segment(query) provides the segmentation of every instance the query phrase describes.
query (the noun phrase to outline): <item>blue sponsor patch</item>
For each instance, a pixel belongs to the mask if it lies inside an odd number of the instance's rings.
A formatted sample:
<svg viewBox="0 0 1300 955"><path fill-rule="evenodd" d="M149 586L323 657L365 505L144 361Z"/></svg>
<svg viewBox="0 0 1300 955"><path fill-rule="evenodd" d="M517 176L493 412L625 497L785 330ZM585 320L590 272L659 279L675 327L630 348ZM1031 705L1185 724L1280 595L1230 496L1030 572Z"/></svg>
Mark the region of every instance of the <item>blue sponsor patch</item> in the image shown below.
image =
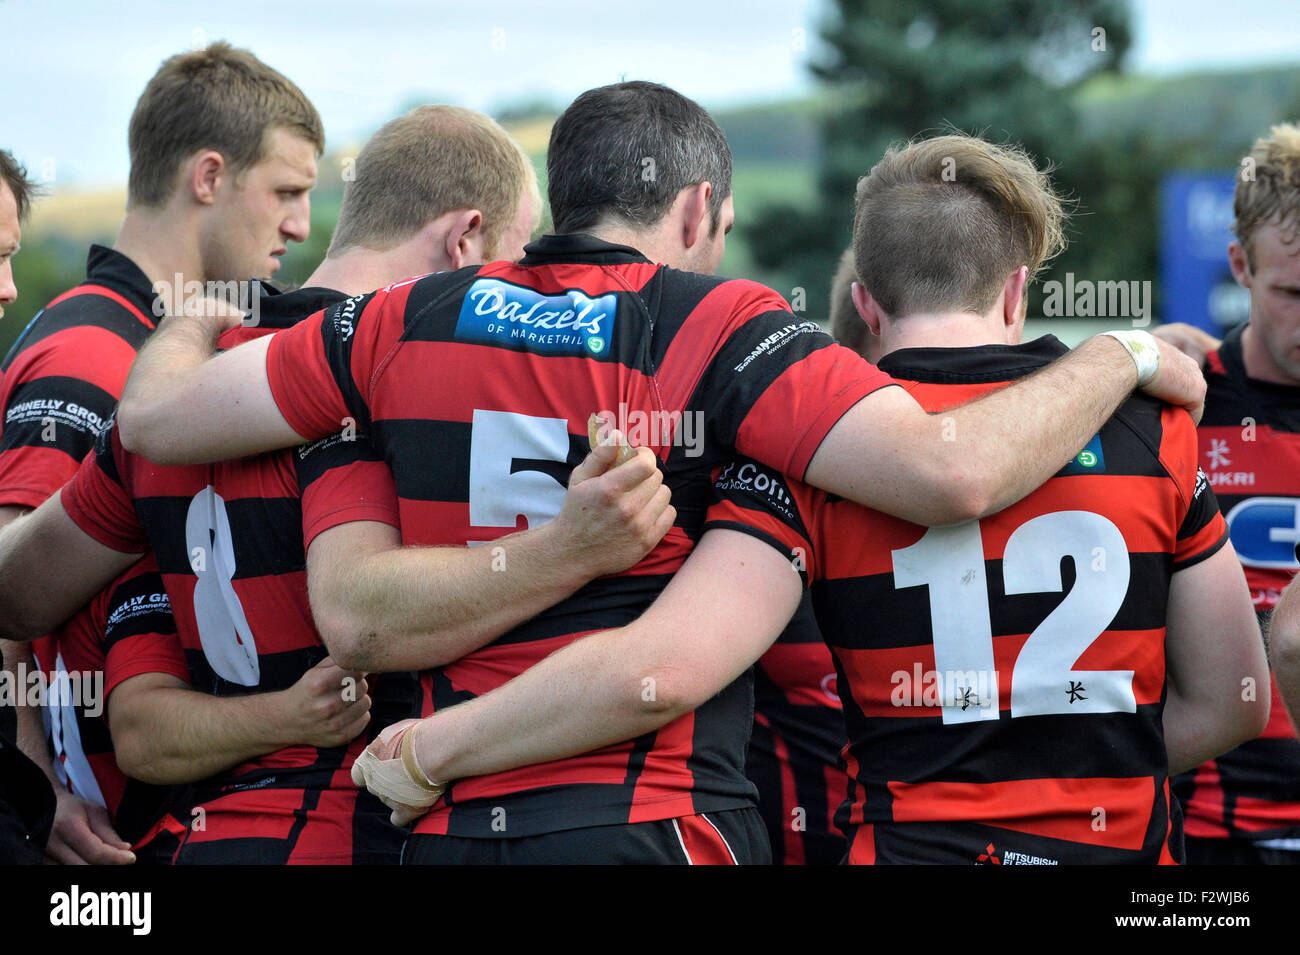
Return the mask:
<svg viewBox="0 0 1300 955"><path fill-rule="evenodd" d="M1105 463L1099 433L1089 441L1083 450L1059 472L1057 476L1092 474L1105 473Z"/></svg>
<svg viewBox="0 0 1300 955"><path fill-rule="evenodd" d="M495 279L481 278L473 283L462 303L455 332L456 338L508 347L518 346L533 350L560 354L596 356L605 354L611 347L618 297L612 292L593 298L578 290L570 290L558 295L548 295Z"/></svg>
<svg viewBox="0 0 1300 955"><path fill-rule="evenodd" d="M1239 502L1225 515L1232 543L1242 564L1248 567L1294 570L1300 557L1300 499L1278 497L1252 497Z"/></svg>

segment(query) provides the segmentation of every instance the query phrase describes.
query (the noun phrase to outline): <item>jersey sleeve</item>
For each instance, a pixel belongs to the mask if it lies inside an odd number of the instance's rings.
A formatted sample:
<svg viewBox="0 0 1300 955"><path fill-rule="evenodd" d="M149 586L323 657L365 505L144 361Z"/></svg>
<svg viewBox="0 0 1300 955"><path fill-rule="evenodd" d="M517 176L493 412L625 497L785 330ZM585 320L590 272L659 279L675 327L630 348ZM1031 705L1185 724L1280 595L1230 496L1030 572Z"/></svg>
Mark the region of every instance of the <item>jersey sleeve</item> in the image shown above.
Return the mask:
<svg viewBox="0 0 1300 955"><path fill-rule="evenodd" d="M304 551L317 536L330 528L354 521L373 521L399 527L399 505L394 480L387 464L373 448L365 433L353 430L343 432L298 448L294 456L302 504Z"/></svg>
<svg viewBox="0 0 1300 955"><path fill-rule="evenodd" d="M146 537L130 495L122 483L119 466L124 458L114 420L96 439L93 452L85 458L61 493L61 503L72 521L86 534L105 546L124 553L142 553L148 549Z"/></svg>
<svg viewBox="0 0 1300 955"><path fill-rule="evenodd" d="M1194 565L1218 552L1228 539L1228 529L1215 495L1204 472L1198 465L1196 431L1190 416L1180 409L1166 408L1162 411L1163 435L1160 452L1161 462L1178 487L1180 504L1179 525L1176 533L1173 568L1175 572Z"/></svg>
<svg viewBox="0 0 1300 955"><path fill-rule="evenodd" d="M103 629L105 657L105 697L127 679L145 673L167 673L189 683L190 674L178 634L169 599L156 563L150 554L118 577L108 588Z"/></svg>
<svg viewBox="0 0 1300 955"><path fill-rule="evenodd" d="M370 387L379 366L399 340L405 326L405 306L409 282L345 300L273 335L267 353L267 377L272 395L287 424L305 438L316 439L330 436L351 425L370 426Z"/></svg>
<svg viewBox="0 0 1300 955"><path fill-rule="evenodd" d="M799 572L806 587L816 576L816 542L804 515L811 516L818 491L800 482L789 482L777 471L747 458L739 458L724 466L715 478L713 502L707 512L704 530L721 529L736 530L766 542L791 560L793 569Z"/></svg>
<svg viewBox="0 0 1300 955"><path fill-rule="evenodd" d="M735 301L728 304L733 317L740 315L739 323L723 343L702 380L696 404L707 409L714 439L744 455L800 480L826 434L853 405L877 389L894 384L891 378L850 350L835 343L816 323L795 317L777 294L755 283L729 283L742 287Z"/></svg>
<svg viewBox="0 0 1300 955"><path fill-rule="evenodd" d="M0 434L0 505L38 506L72 477L83 458L91 451L96 437L113 413L134 355L133 348L118 338L93 328L71 330L32 347L34 354L24 353L19 371L11 367L4 385L3 425Z"/></svg>

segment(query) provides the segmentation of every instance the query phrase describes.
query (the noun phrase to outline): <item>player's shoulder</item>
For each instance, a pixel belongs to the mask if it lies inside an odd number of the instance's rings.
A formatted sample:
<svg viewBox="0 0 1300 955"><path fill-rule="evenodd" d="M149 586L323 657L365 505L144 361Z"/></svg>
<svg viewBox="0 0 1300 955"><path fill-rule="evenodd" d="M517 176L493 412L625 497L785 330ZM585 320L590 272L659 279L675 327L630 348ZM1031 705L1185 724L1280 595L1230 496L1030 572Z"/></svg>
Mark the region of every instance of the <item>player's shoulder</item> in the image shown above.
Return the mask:
<svg viewBox="0 0 1300 955"><path fill-rule="evenodd" d="M758 282L746 279L699 273L664 267L658 271L665 295L677 295L698 301L708 297L712 303L751 310L753 314L773 310L789 311L789 304L778 292Z"/></svg>
<svg viewBox="0 0 1300 955"><path fill-rule="evenodd" d="M488 263L465 266L459 269L437 272L412 278L386 286L378 291L390 299L402 298L408 313L453 297L459 302L458 296L471 286L478 277L493 275L493 266L505 263Z"/></svg>
<svg viewBox="0 0 1300 955"><path fill-rule="evenodd" d="M1158 441L1164 427L1164 410L1168 407L1165 403L1142 392L1135 392L1124 401L1104 427L1113 427L1122 426L1154 438ZM1192 419L1187 416L1188 424Z"/></svg>
<svg viewBox="0 0 1300 955"><path fill-rule="evenodd" d="M19 336L1 364L0 369L8 369L19 355L34 349L49 352L66 348L80 352L88 348L94 349L105 333L119 339L133 351L138 351L152 330L148 317L116 296L107 295L92 288L79 286L58 297L36 314Z"/></svg>
<svg viewBox="0 0 1300 955"><path fill-rule="evenodd" d="M1180 485L1194 478L1197 466L1197 446L1196 425L1188 411L1139 393L1126 400L1101 430L1101 446L1107 458L1105 466L1108 473L1170 477Z"/></svg>

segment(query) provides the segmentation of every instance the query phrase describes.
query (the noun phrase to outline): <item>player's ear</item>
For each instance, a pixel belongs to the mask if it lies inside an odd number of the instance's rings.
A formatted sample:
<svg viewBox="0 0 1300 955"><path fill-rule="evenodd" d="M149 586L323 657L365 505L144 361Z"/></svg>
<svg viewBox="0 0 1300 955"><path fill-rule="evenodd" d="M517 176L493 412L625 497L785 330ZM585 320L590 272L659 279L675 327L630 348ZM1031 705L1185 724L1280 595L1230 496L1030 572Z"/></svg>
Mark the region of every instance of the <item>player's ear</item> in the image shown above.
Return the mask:
<svg viewBox="0 0 1300 955"><path fill-rule="evenodd" d="M189 196L202 205L211 205L215 202L218 189L227 171L223 156L217 151L208 149L196 153L185 166L186 172L184 180Z"/></svg>
<svg viewBox="0 0 1300 955"><path fill-rule="evenodd" d="M712 193L712 186L708 181L685 187L681 192L675 205L680 206L681 235L685 248L691 249L703 238L711 234L711 220L709 216L708 203Z"/></svg>
<svg viewBox="0 0 1300 955"><path fill-rule="evenodd" d="M876 301L862 284L854 281L851 286L851 296L858 313L873 333L879 336L881 332L881 320L884 313Z"/></svg>
<svg viewBox="0 0 1300 955"><path fill-rule="evenodd" d="M1248 257L1244 248L1238 240L1233 239L1228 246L1228 256L1230 268L1234 278L1243 288L1250 290L1253 282L1253 272Z"/></svg>
<svg viewBox="0 0 1300 955"><path fill-rule="evenodd" d="M1005 326L1012 327L1018 324L1023 319L1027 308L1028 296L1027 282L1029 269L1026 265L1022 265L1008 276L1004 284L1003 307L1003 321Z"/></svg>
<svg viewBox="0 0 1300 955"><path fill-rule="evenodd" d="M450 218L449 227L445 235L445 252L451 269L458 269L467 266L484 264L485 246L483 231L483 215L478 209L461 209L448 214Z"/></svg>

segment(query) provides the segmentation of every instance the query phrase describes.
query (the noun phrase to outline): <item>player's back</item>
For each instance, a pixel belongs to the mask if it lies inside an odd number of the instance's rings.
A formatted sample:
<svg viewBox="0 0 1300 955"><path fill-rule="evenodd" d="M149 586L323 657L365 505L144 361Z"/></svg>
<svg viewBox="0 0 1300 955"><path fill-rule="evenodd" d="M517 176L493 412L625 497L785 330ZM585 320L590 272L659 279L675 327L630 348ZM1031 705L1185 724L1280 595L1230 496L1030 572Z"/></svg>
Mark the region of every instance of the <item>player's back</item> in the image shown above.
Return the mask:
<svg viewBox="0 0 1300 955"><path fill-rule="evenodd" d="M837 416L887 379L807 322L794 318L779 295L757 284L678 271L648 261L634 250L585 235L545 236L518 265L499 262L394 285L361 302L336 307L316 329L298 329L272 341L267 372L280 410L300 434L316 434L352 410L392 468L400 504L403 543L425 545L480 544L558 515L569 473L587 452L587 418L603 410L631 442L655 450L678 512L678 523L642 563L622 574L596 580L561 603L474 653L425 675L426 712L486 693L582 634L628 623L649 605L690 551L704 521L712 470L742 446L800 475ZM455 782L443 803L421 821L417 831L491 838L658 819L753 805L754 791L742 773L753 704L748 674L693 713L641 739L555 763Z"/></svg>
<svg viewBox="0 0 1300 955"><path fill-rule="evenodd" d="M1165 616L1171 573L1220 547L1224 530L1202 476L1198 479L1192 421L1186 414L1137 396L1126 403L1068 467L1020 502L983 520L939 528L919 527L740 463L718 481L724 499L712 520L747 519L787 543L807 567L818 621L835 657L848 737L849 798L836 821L850 831L850 861L1033 864L1170 861L1167 768L1161 721L1165 687ZM881 361L928 409L939 412L1046 364L1065 350L1052 338L1021 346L900 351Z"/></svg>
<svg viewBox="0 0 1300 955"><path fill-rule="evenodd" d="M307 592L299 449L204 465L160 466L124 450L115 423L97 441L95 461L87 461L63 497L66 510L84 531L121 550L150 549L174 609L177 630L195 689L223 697L287 690L328 655L312 619ZM351 785L347 770L370 738L365 733L346 746L320 747L299 743L252 759L190 787L190 802L203 806L203 825L192 827L181 853L187 861L327 862L393 862L400 841L381 806ZM264 292L259 326L234 328L220 339L225 348L289 325L345 297L331 290L306 289L284 294ZM375 679L373 733L392 721L412 716L417 695L411 674L388 674Z"/></svg>

